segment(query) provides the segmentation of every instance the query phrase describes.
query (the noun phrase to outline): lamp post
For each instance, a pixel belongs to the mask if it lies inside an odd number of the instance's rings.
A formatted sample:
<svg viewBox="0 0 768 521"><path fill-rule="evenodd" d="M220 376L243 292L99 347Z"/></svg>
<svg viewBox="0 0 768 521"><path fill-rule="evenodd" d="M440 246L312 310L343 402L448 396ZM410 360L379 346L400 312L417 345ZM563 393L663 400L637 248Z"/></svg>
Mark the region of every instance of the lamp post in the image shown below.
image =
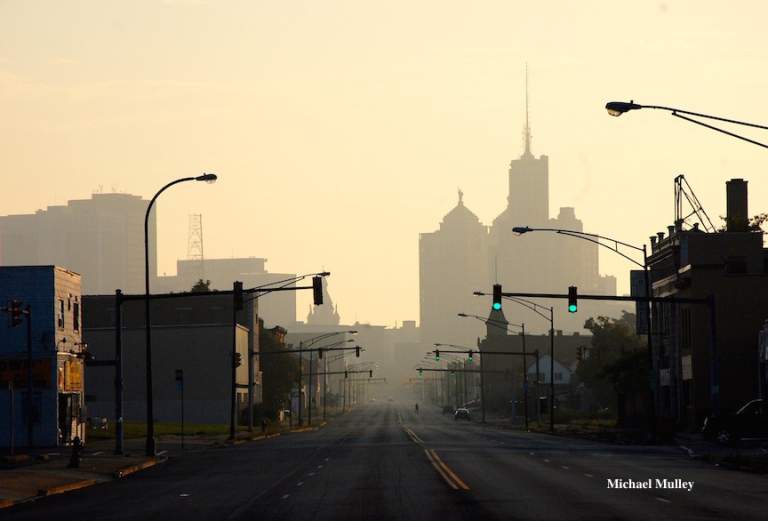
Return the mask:
<svg viewBox="0 0 768 521"><path fill-rule="evenodd" d="M574 230L542 228L532 228L526 226L522 227L514 227L513 232L521 234L537 231L551 232L588 241L608 249L643 269L645 290L648 299L646 314L647 344L649 371L650 402L649 407L649 429L651 438L655 439L656 435L655 394L655 377L653 359L653 338L651 313L652 307L650 299L652 295L646 244L641 247L596 234ZM641 263L619 250L622 246L642 253L644 259ZM633 106L628 108L623 106L615 109L633 110L637 108L643 108L643 106ZM646 107L650 108L665 108L663 107ZM623 105L634 105L631 103Z"/></svg>
<svg viewBox="0 0 768 521"><path fill-rule="evenodd" d="M605 107L610 115L617 117L627 112L644 108L668 111L671 115L690 122L759 146L768 149L768 145L745 137L737 134L692 118L690 116L714 120L732 124L767 130L768 126L745 122L722 117L693 112L671 107L651 105L643 105L634 103L634 101L626 102L621 102L613 101L607 103Z"/></svg>
<svg viewBox="0 0 768 521"><path fill-rule="evenodd" d="M156 441L154 437L154 419L153 408L151 330L149 259L149 216L156 200L163 192L172 186L186 181L203 181L211 183L217 181L217 175L209 173L201 176L180 178L165 185L155 194L148 205L145 215L144 228L145 272L145 321L146 343L146 394L147 426L146 455L154 457L156 453Z"/></svg>
<svg viewBox="0 0 768 521"><path fill-rule="evenodd" d="M501 322L497 323L496 320L484 318L478 315L462 313L458 313L458 316L464 318L474 318L488 325L502 329L507 331L509 326L520 328L522 333L522 345L523 367L523 383L524 409L525 429L528 430L529 425L528 402L527 358L526 351L526 340L525 325L524 323L516 324ZM481 363L482 361L482 352L481 354Z"/></svg>

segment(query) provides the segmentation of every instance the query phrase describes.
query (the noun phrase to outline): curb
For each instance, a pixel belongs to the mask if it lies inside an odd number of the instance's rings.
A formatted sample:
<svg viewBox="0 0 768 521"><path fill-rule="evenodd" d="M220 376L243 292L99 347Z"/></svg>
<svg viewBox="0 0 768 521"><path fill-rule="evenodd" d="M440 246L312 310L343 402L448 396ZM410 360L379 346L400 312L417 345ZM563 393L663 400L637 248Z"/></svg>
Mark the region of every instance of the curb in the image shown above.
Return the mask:
<svg viewBox="0 0 768 521"><path fill-rule="evenodd" d="M167 458L160 459L156 458L152 458L144 462L122 468L117 470L113 474L114 479L120 479L124 477L137 472L154 466L167 460Z"/></svg>
<svg viewBox="0 0 768 521"><path fill-rule="evenodd" d="M71 491L76 490L94 485L97 482L94 480L83 480L80 481L52 487L45 489L40 489L38 492L38 496L43 497L64 493Z"/></svg>
<svg viewBox="0 0 768 521"><path fill-rule="evenodd" d="M19 504L33 501L50 496L64 493L92 486L99 482L91 479L78 481L44 489L39 489L37 495L13 500L0 498L0 509L11 507ZM113 479L120 479L134 473L154 466L160 463L167 461L167 458L158 459L157 457L144 462L119 469L112 474Z"/></svg>

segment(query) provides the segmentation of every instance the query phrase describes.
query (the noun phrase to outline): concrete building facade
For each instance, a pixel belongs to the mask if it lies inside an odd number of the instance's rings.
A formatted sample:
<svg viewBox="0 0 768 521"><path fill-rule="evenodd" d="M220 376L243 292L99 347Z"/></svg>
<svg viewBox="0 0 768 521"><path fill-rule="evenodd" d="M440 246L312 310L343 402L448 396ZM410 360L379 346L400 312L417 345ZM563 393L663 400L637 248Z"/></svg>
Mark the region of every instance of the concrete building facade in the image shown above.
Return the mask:
<svg viewBox="0 0 768 521"><path fill-rule="evenodd" d="M211 294L200 295L188 294L182 297L153 300L152 305L153 388L155 421L178 422L180 417L180 395L175 382L175 371L180 368L184 373L185 397L185 421L192 423L228 423L230 414L232 351L233 334L241 361L236 373L237 392L236 400L239 416L248 405L249 369L252 373L254 404L261 403L262 377L258 356L254 355L249 367L249 353L259 352L257 301L247 302L244 310L238 312L236 324L233 328L232 296ZM139 299L123 303L123 332L122 343L124 386L124 421L144 421L146 417L145 351L144 302ZM111 296L84 296L83 301L86 315L84 336L90 353L98 360L115 359L115 298ZM115 409L114 370L109 367L89 367L86 372L88 387L87 401L90 415L113 418Z"/></svg>

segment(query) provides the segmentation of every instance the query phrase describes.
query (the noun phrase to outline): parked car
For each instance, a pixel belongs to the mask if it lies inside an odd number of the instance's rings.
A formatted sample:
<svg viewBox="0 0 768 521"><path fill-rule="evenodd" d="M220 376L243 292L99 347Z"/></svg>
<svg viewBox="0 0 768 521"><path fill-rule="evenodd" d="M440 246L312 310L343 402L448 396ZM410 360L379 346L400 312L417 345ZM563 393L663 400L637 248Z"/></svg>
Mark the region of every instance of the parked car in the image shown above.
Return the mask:
<svg viewBox="0 0 768 521"><path fill-rule="evenodd" d="M756 399L746 403L734 414L729 414L707 417L702 428L702 433L705 438L726 444L733 444L744 438L761 438L768 437L768 403L763 399Z"/></svg>
<svg viewBox="0 0 768 521"><path fill-rule="evenodd" d="M460 408L455 411L454 416L454 420L458 420L461 419L469 421L471 421L471 416L469 410L465 408Z"/></svg>

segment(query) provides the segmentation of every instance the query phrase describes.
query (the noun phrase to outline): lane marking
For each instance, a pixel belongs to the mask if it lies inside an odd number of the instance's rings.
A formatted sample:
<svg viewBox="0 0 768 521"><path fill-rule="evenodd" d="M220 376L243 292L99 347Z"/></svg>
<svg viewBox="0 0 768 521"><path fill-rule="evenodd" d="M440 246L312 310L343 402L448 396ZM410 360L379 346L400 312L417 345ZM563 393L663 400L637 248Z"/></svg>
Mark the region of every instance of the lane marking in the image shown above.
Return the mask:
<svg viewBox="0 0 768 521"><path fill-rule="evenodd" d="M440 466L439 467L433 458L429 449L425 449L425 452L429 460L432 465L442 477L447 484L454 490L458 490L458 486L452 481L449 478L445 473Z"/></svg>
<svg viewBox="0 0 768 521"><path fill-rule="evenodd" d="M659 497L655 497L655 499L661 502L666 503L671 503L671 500L665 499L667 498Z"/></svg>
<svg viewBox="0 0 768 521"><path fill-rule="evenodd" d="M308 476L315 476L315 472L310 472L309 474L308 472Z"/></svg>
<svg viewBox="0 0 768 521"><path fill-rule="evenodd" d="M593 475L588 473L584 473L584 476L591 478L595 477Z"/></svg>
<svg viewBox="0 0 768 521"><path fill-rule="evenodd" d="M543 461L547 463L551 462L550 461L550 460L545 458Z"/></svg>
<svg viewBox="0 0 768 521"><path fill-rule="evenodd" d="M284 500L290 497L290 494L287 494L283 495L281 499Z"/></svg>
<svg viewBox="0 0 768 521"><path fill-rule="evenodd" d="M565 470L569 470L571 468L567 466L561 466L561 468Z"/></svg>
<svg viewBox="0 0 768 521"><path fill-rule="evenodd" d="M430 449L432 455L435 460L449 476L453 479L457 486L463 490L470 490L469 486L458 477L445 463L438 455L433 449Z"/></svg>
<svg viewBox="0 0 768 521"><path fill-rule="evenodd" d="M300 487L301 486L305 483L303 481L299 481L301 482L298 482L296 486Z"/></svg>
<svg viewBox="0 0 768 521"><path fill-rule="evenodd" d="M404 426L403 428L406 433L410 438L413 441L418 444L422 444L423 440L413 431L409 428Z"/></svg>
<svg viewBox="0 0 768 521"><path fill-rule="evenodd" d="M318 464L317 469L322 469L323 467L323 465L319 465Z"/></svg>

